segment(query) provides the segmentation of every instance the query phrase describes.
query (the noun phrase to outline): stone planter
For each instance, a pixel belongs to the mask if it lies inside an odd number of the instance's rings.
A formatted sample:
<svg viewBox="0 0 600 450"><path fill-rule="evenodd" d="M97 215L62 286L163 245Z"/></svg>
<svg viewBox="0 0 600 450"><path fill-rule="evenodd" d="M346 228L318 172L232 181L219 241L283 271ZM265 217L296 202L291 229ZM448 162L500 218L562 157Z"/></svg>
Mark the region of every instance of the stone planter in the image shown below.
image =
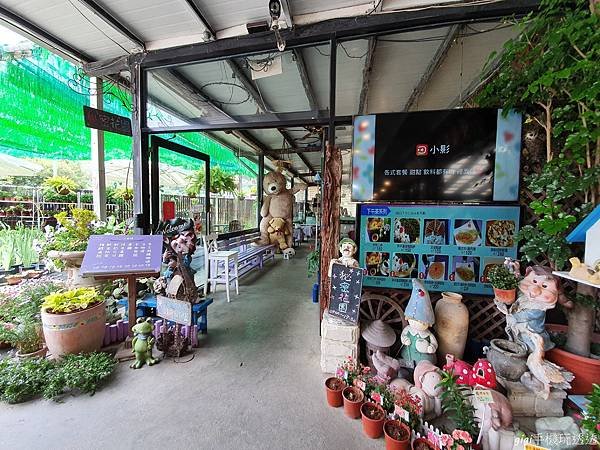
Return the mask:
<svg viewBox="0 0 600 450"><path fill-rule="evenodd" d="M435 328L437 336L438 346L438 361L444 361L447 354L453 354L457 360L463 358L468 333L469 313L467 308L462 302L462 295L451 292L442 292L442 298L435 304Z"/></svg>
<svg viewBox="0 0 600 450"><path fill-rule="evenodd" d="M82 264L85 253L85 251L53 251L48 252L48 257L52 259L59 259L64 263L67 274L67 278L66 285L68 289L79 287L90 287L97 286L102 283L97 281L92 277L83 278L80 273L80 269Z"/></svg>
<svg viewBox="0 0 600 450"><path fill-rule="evenodd" d="M490 348L486 351L486 356L488 360L492 365L497 375L511 381L519 381L521 376L528 370L526 363L528 354L526 347L518 343L503 339L493 339L490 343Z"/></svg>
<svg viewBox="0 0 600 450"><path fill-rule="evenodd" d="M51 314L43 310L41 314L45 341L50 353L57 356L68 354L86 353L96 351L101 348L105 332L106 312L105 301L82 311L65 314Z"/></svg>

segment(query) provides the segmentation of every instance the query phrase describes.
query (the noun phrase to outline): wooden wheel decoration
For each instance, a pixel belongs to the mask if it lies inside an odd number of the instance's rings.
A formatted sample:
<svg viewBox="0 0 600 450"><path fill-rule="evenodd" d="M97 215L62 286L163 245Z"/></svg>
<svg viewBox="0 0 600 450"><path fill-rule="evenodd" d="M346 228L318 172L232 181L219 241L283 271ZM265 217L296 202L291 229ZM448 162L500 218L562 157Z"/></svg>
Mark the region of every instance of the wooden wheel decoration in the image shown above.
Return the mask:
<svg viewBox="0 0 600 450"><path fill-rule="evenodd" d="M360 319L370 321L378 319L391 326L398 335L407 324L403 310L398 303L384 295L367 293L362 296L360 306Z"/></svg>

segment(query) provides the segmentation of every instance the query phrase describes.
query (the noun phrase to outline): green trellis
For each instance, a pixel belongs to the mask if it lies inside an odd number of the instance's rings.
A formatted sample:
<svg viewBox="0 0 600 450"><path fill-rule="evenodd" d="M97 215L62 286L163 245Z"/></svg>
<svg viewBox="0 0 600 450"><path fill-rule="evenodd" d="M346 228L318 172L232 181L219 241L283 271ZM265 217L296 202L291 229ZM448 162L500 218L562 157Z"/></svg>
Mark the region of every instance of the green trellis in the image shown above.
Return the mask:
<svg viewBox="0 0 600 450"><path fill-rule="evenodd" d="M88 89L89 79L80 77L76 66L40 47L34 47L32 57L24 59L8 59L0 62L0 152L19 157L53 159L90 160L90 131L84 126L82 106L89 105ZM182 135L168 136L174 141L210 155L213 164L221 166L225 171L248 176L255 176L230 150L200 133L188 133ZM105 139L106 159L129 159L131 155L131 138L106 132ZM120 99L130 104L131 99L128 93L113 86L106 89L104 105L107 110L130 118L131 114ZM185 167L189 166L189 158L176 154L167 154L162 161L171 165ZM169 115L150 107L150 115L152 119L169 122ZM256 168L252 162L244 161L249 167Z"/></svg>

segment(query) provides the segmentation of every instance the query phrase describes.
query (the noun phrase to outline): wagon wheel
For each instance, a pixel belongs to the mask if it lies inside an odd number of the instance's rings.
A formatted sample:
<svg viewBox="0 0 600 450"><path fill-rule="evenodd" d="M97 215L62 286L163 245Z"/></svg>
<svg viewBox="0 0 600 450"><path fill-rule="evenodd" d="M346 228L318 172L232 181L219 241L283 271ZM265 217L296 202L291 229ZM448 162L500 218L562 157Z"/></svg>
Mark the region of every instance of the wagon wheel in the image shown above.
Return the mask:
<svg viewBox="0 0 600 450"><path fill-rule="evenodd" d="M361 320L371 321L378 319L391 326L398 335L407 323L402 308L394 301L387 296L376 294L364 294L361 299L360 308L360 316Z"/></svg>

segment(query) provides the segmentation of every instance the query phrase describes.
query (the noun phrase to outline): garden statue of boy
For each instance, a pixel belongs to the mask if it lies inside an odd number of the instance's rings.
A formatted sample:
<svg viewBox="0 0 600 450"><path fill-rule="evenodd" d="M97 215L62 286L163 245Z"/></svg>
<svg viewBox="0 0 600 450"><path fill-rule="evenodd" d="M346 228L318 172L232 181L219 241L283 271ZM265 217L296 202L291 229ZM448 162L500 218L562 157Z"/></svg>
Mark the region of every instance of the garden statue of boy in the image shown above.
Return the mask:
<svg viewBox="0 0 600 450"><path fill-rule="evenodd" d="M401 334L401 342L403 346L401 354L405 367L414 368L418 361L427 360L434 364L436 363L436 353L438 346L437 340L429 328L435 324L435 317L429 295L422 282L417 279L412 279L413 288L410 299L404 314L408 322L408 326L404 328Z"/></svg>
<svg viewBox="0 0 600 450"><path fill-rule="evenodd" d="M339 244L339 249L342 256L339 258L331 260L328 272L328 276L331 277L333 264L340 264L346 266L346 267L357 268L359 267L359 263L354 257L357 247L355 243L352 239L348 238L343 238Z"/></svg>
<svg viewBox="0 0 600 450"><path fill-rule="evenodd" d="M135 355L135 362L130 367L134 369L140 369L145 363L149 366L154 365L160 361L152 357L152 351L155 340L152 333L154 328L151 317L145 320L142 318L138 318L136 323L133 327L134 336L132 342L132 351Z"/></svg>

